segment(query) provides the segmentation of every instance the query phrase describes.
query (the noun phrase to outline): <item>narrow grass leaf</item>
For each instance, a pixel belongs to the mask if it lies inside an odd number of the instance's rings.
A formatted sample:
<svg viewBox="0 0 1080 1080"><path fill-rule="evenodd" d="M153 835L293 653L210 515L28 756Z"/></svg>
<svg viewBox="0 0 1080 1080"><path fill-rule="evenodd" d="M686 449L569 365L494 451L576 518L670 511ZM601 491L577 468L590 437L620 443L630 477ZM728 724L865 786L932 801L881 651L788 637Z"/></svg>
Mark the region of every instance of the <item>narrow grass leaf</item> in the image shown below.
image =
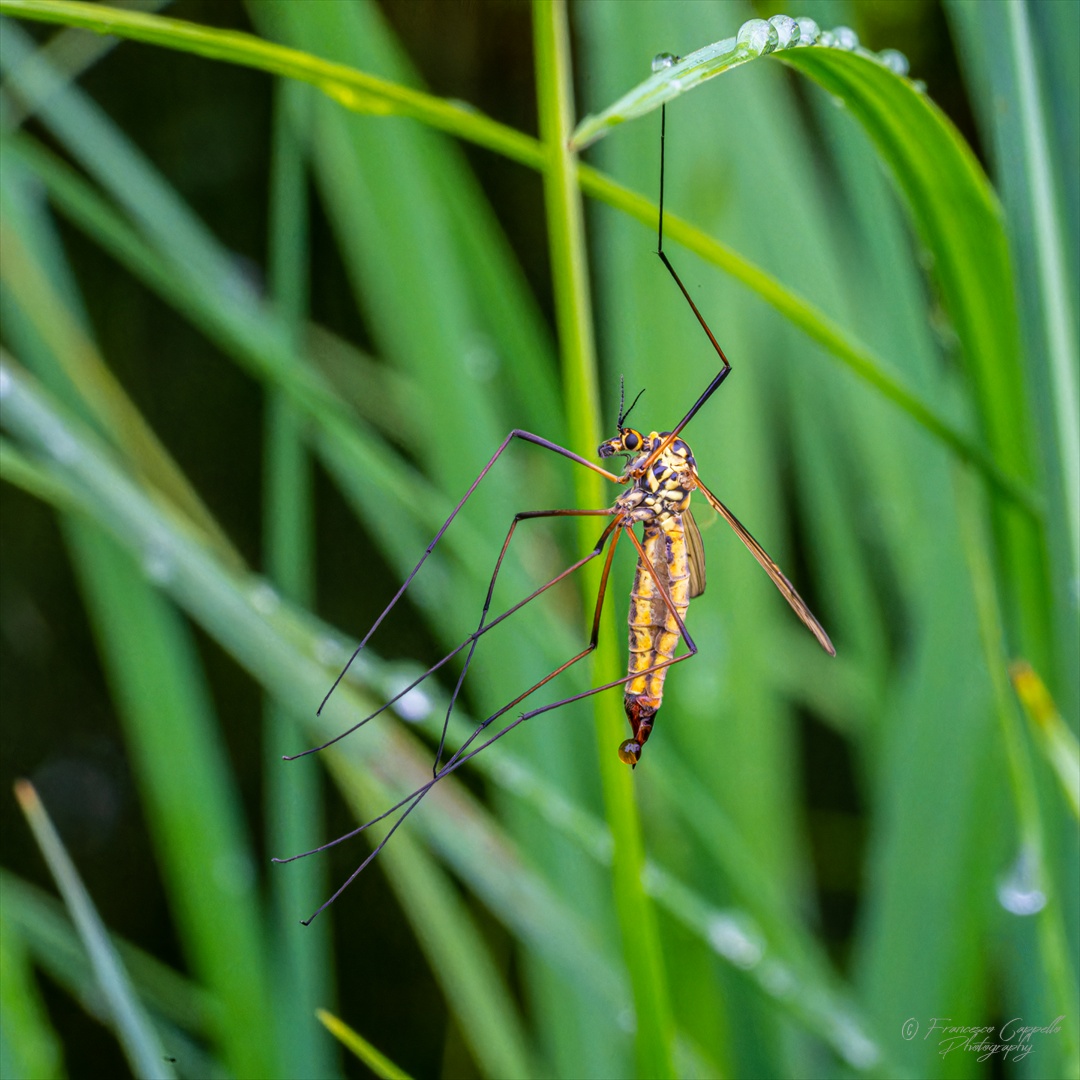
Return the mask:
<svg viewBox="0 0 1080 1080"><path fill-rule="evenodd" d="M65 1073L61 1043L43 1002L31 962L31 953L9 911L0 904L0 970L4 971L0 984L0 1074L12 1077L63 1077Z"/></svg>
<svg viewBox="0 0 1080 1080"><path fill-rule="evenodd" d="M1080 821L1080 742L1064 721L1045 685L1028 663L1016 660L1010 667L1010 674L1014 687L1033 729L1037 742L1059 781L1061 790L1075 817Z"/></svg>
<svg viewBox="0 0 1080 1080"><path fill-rule="evenodd" d="M1039 499L1017 478L928 403L902 384L884 363L802 299L785 291L758 269L673 216L669 218L673 236L689 246L707 249L709 257L779 308L799 326L829 348L861 378L865 378L935 435L977 466L1008 497L1019 503L1028 514L1039 514ZM385 80L375 80L411 96L408 115L538 169L544 160L538 141L465 108ZM38 0L31 6L24 0L0 0L0 12L81 26L179 48L188 42L186 24L175 30L176 21L148 15L134 25L114 9L67 0ZM280 48L245 35L196 27L199 38L222 36L220 49L207 51L211 58L224 58L318 83L308 66L324 63L296 50L285 49L274 64L255 64L252 56ZM655 220L656 207L587 166L577 166L582 190L644 220ZM363 80L373 78L341 65L332 65ZM334 96L341 103L349 106L349 94ZM266 12L257 7L252 13L261 18Z"/></svg>
<svg viewBox="0 0 1080 1080"><path fill-rule="evenodd" d="M100 988L109 1004L115 1031L135 1076L169 1078L176 1075L168 1065L158 1036L134 990L106 930L66 850L33 786L25 781L18 781L15 789L16 797L76 925L84 948L91 959Z"/></svg>
<svg viewBox="0 0 1080 1080"><path fill-rule="evenodd" d="M381 1080L411 1080L410 1074L400 1068L342 1020L328 1011L320 1008L316 1013L319 1020L334 1037L368 1067Z"/></svg>

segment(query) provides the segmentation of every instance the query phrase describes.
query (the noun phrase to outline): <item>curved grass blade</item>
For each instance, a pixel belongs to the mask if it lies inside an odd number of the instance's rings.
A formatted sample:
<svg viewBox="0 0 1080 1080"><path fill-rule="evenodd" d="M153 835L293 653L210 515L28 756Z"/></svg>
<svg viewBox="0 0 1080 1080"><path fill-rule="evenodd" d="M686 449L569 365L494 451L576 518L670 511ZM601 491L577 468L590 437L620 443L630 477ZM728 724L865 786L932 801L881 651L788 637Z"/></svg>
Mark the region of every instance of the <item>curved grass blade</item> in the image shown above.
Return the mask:
<svg viewBox="0 0 1080 1080"><path fill-rule="evenodd" d="M653 60L653 74L598 114L584 117L573 134L571 145L574 150L582 150L620 124L646 115L667 102L719 75L758 57L797 48L817 47L823 49L842 48L878 62L898 74L906 73L906 59L893 49L877 54L860 47L853 32L845 27L823 32L812 18L777 15L767 20L756 18L746 21L735 35L703 47L681 58L663 52Z"/></svg>
<svg viewBox="0 0 1080 1080"><path fill-rule="evenodd" d="M76 27L184 51L210 59L225 61L310 83L347 108L357 112L378 115L396 114L415 117L430 125L468 139L535 168L543 163L538 141L463 106L360 71L346 65L327 61L302 51L277 45L249 34L206 27L195 23L74 0L0 0L0 14Z"/></svg>
<svg viewBox="0 0 1080 1080"><path fill-rule="evenodd" d="M388 103L378 112L401 112L539 170L543 165L544 155L538 141L483 116L474 110L360 72L344 65L326 63L309 54L269 44L248 35L218 31L155 16L141 16L134 21L115 9L67 0L44 0L30 5L24 0L0 0L0 13L79 26L234 62L314 83L324 89L331 76L346 86L363 84L358 98L346 92L330 94L348 108L375 97ZM846 333L820 311L760 269L674 216L667 216L669 235L738 279L820 343L938 439L975 466L1030 516L1041 513L1039 498L1005 466L986 451L900 379L882 359ZM657 206L587 166L577 165L582 190L650 224L656 221ZM408 109L394 105L402 95L408 96Z"/></svg>

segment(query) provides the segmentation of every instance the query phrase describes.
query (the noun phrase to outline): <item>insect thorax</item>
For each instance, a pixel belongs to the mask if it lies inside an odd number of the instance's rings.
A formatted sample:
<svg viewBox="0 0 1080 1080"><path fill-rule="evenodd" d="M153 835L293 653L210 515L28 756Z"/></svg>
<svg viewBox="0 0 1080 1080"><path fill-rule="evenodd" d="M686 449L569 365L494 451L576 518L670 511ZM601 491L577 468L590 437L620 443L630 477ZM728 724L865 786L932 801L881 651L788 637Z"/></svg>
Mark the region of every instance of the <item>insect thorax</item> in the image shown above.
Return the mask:
<svg viewBox="0 0 1080 1080"><path fill-rule="evenodd" d="M633 486L618 499L616 505L628 513L633 520L647 523L674 513L682 513L688 508L691 494L694 489L693 474L695 461L689 446L681 439L675 439L652 464L648 469L634 480ZM668 436L669 432L651 432L643 441L641 452L628 463L626 474L633 476L638 473L654 448Z"/></svg>

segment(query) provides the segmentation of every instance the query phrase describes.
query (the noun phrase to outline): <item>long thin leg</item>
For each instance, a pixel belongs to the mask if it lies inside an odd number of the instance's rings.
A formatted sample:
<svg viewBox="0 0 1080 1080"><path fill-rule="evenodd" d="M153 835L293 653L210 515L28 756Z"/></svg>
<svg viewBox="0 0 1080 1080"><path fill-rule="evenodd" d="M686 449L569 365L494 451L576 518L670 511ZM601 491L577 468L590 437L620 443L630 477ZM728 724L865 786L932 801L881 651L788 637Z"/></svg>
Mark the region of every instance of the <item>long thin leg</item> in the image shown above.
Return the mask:
<svg viewBox="0 0 1080 1080"><path fill-rule="evenodd" d="M604 531L596 547L591 551L485 625L481 622L481 627L428 669L407 685L375 711L322 744L291 755L284 756L283 760L291 761L323 750L351 734L386 710L451 660L456 655L543 593L569 576L581 567L599 555L618 522L612 522ZM614 508L599 510L572 510L536 513L572 514L578 516L606 516L616 514Z"/></svg>
<svg viewBox="0 0 1080 1080"><path fill-rule="evenodd" d="M657 446L640 467L640 473L644 474L676 438L721 384L731 370L731 365L703 316L694 302L684 284L663 250L663 234L665 161L666 105L661 108L660 185L658 235L658 256L673 278L719 357L723 366L696 402L663 442Z"/></svg>
<svg viewBox="0 0 1080 1080"><path fill-rule="evenodd" d="M614 528L615 539L610 546L604 564L595 607L589 644L581 651L479 724L469 737L432 779L377 817L319 847L285 858L273 858L273 862L283 863L297 860L326 850L355 836L400 810L400 814L382 840L329 899L324 902L303 925L307 925L340 896L343 892L380 852L400 825L436 783L521 723L524 717L518 718L480 746L468 750L478 737L498 718L515 707L523 700L593 651L598 641L600 618L617 541L624 529L616 527L625 523L617 518L605 531L590 557L599 554Z"/></svg>
<svg viewBox="0 0 1080 1080"><path fill-rule="evenodd" d="M563 516L592 516L615 515L616 509L610 508L604 510L580 509L561 509L519 512L514 517L500 551L487 592L477 630L470 638L471 644L448 705L433 767L433 776L438 774L444 749L449 721L473 658L477 642L485 630L485 621L492 602L494 588L507 551L518 524L523 520L527 520ZM591 559L599 553L609 534L606 530L598 545L586 559ZM571 569L576 569L582 563L578 563Z"/></svg>
<svg viewBox="0 0 1080 1080"><path fill-rule="evenodd" d="M468 738L431 779L376 817L323 845L287 858L274 858L273 862L286 863L322 852L356 836L394 814L399 813L387 833L334 893L302 924L307 925L336 900L377 856L407 817L438 782L527 720L541 714L625 684L638 675L646 674L688 659L698 651L674 605L667 590L633 531L618 517L604 532L593 554L598 554L613 528L617 530L605 561L595 606L589 643L583 650L479 724ZM472 745L492 723L544 685L594 651L598 641L600 620L612 563L618 540L623 531L628 533L649 573L653 576L689 650L685 655L667 660L633 676L629 675L569 697L523 713L478 746Z"/></svg>
<svg viewBox="0 0 1080 1080"><path fill-rule="evenodd" d="M613 482L619 483L619 477L598 465L561 446L534 434L520 429L514 429L506 437L454 508L388 605L365 635L348 660L325 696L317 711L318 716L356 658L385 618L396 605L453 520L510 443L515 438L530 442L568 458L600 474Z"/></svg>

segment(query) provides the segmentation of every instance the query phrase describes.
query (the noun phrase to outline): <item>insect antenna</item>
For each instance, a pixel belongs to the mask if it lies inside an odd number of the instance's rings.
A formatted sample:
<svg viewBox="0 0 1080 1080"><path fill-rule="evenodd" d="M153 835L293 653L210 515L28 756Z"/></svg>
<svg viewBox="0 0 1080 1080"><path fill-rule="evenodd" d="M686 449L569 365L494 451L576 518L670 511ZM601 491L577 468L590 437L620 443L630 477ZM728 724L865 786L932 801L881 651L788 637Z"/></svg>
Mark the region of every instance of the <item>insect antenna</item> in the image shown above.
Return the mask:
<svg viewBox="0 0 1080 1080"><path fill-rule="evenodd" d="M623 411L622 406L623 397L622 390L622 377L620 377L620 414L617 428L621 431L626 420L634 407L645 391L644 388L637 394L630 406Z"/></svg>

